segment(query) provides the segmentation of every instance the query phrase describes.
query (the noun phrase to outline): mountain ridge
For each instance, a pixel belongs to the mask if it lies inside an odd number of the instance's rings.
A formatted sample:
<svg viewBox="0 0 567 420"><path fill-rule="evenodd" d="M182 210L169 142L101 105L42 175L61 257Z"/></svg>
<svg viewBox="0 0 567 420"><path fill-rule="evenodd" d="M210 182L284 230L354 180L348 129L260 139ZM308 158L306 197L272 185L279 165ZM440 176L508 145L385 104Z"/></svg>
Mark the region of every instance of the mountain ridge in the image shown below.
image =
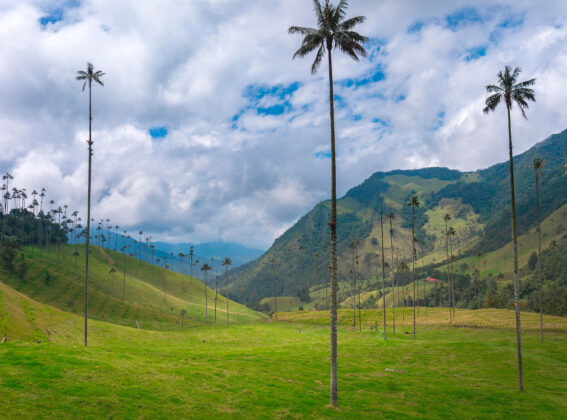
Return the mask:
<svg viewBox="0 0 567 420"><path fill-rule="evenodd" d="M420 243L420 253L427 255L444 246L444 224L442 217L446 211L454 211L452 223L460 226L458 239L461 251L471 253L481 250L492 250L500 247L510 240L508 162L501 162L486 168L467 172L441 167L375 172L359 185L351 188L338 201L337 213L339 230L337 245L339 257L339 278L346 279L349 275L351 250L349 246L354 235L359 242L360 272L369 277L379 260L375 255L379 250L379 209L382 204L384 215L392 211L399 216L394 225L397 258L404 260L411 256L410 245L411 209L404 205L412 195L417 194L423 204L416 212L416 236ZM272 246L259 258L232 271L232 292L243 302L274 295L295 295L298 289L326 283L328 279L328 224L331 201L325 200L318 203L283 234L275 240ZM530 166L536 156L546 160L542 190L542 219L567 202L567 196L556 191L567 191L567 130L548 137L514 158L516 182L519 234L527 231L535 222L535 207L532 202L535 188L533 170ZM385 227L385 248L389 249L388 227Z"/></svg>

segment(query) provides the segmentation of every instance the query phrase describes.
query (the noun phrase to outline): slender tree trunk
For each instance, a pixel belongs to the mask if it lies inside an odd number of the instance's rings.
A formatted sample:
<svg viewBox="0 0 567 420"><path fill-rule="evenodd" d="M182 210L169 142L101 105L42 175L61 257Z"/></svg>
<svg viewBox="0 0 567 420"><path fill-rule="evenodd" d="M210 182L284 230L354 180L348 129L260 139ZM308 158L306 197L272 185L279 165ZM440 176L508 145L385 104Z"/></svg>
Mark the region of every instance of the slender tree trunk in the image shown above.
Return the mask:
<svg viewBox="0 0 567 420"><path fill-rule="evenodd" d="M358 271L358 263L357 266L357 282L358 302L358 308L359 328L359 332L362 332L361 315L361 287L360 283L361 283Z"/></svg>
<svg viewBox="0 0 567 420"><path fill-rule="evenodd" d="M518 389L523 392L523 378L522 355L521 332L521 319L520 314L519 291L520 288L518 270L518 260L517 227L516 216L515 195L514 176L513 153L511 126L510 112L510 108L507 106L508 122L509 146L509 162L510 180L511 194L512 236L513 248L514 270L514 296L516 323L517 341L518 375Z"/></svg>
<svg viewBox="0 0 567 420"><path fill-rule="evenodd" d="M539 291L539 298L540 320L540 337L542 344L544 339L543 330L543 314L542 281L542 272L541 249L541 230L540 213L539 190L539 176L538 169L535 169L536 183L536 196L537 218L538 242L538 269Z"/></svg>
<svg viewBox="0 0 567 420"><path fill-rule="evenodd" d="M394 263L393 240L393 236L392 221L390 218L390 228L391 262L391 266L392 288L392 293L393 297L392 301L393 315L393 332L395 335L395 315L396 297L395 278L394 267ZM398 300L399 298L399 288L398 290Z"/></svg>
<svg viewBox="0 0 567 420"><path fill-rule="evenodd" d="M89 80L89 130L88 153L88 192L87 215L87 222L86 253L86 263L85 286L85 292L84 296L85 300L84 307L85 312L84 319L84 338L85 348L88 344L88 291L89 269L89 245L90 239L89 232L91 215L90 217L91 203L91 184L92 162L93 151L92 148L92 97L91 84Z"/></svg>
<svg viewBox="0 0 567 420"><path fill-rule="evenodd" d="M277 307L277 295L276 286L275 271L274 262L271 262L272 268L272 273L274 288L273 286L274 300L274 316L276 320L277 318L277 312L278 314Z"/></svg>
<svg viewBox="0 0 567 420"><path fill-rule="evenodd" d="M217 306L218 288L218 275L216 276L215 293L215 298L214 317L214 321L216 325L217 319Z"/></svg>
<svg viewBox="0 0 567 420"><path fill-rule="evenodd" d="M332 183L331 202L330 240L331 252L330 264L331 272L331 296L330 319L330 342L331 364L330 393L330 404L337 407L338 399L337 374L337 263L336 242L337 238L336 197L336 171L335 148L334 106L333 78L332 67L332 45L328 44L327 46L329 70L329 86L330 108L331 140L331 149Z"/></svg>
<svg viewBox="0 0 567 420"><path fill-rule="evenodd" d="M229 299L228 280L228 268L226 271L226 295L227 313L227 327L229 327Z"/></svg>
<svg viewBox="0 0 567 420"><path fill-rule="evenodd" d="M385 268L384 247L384 243L383 220L383 210L381 204L380 209L380 214L381 236L381 248L382 254L381 252L382 272L382 283L383 305L383 318L384 340L387 340L386 333L386 309L385 286ZM393 286L392 289L393 291Z"/></svg>
<svg viewBox="0 0 567 420"><path fill-rule="evenodd" d="M351 291L353 298L352 308L353 310L353 328L357 327L356 326L356 276L355 253L355 240L354 227L353 225L352 240L352 274L353 274L351 286Z"/></svg>
<svg viewBox="0 0 567 420"><path fill-rule="evenodd" d="M415 341L416 335L416 295L415 274L415 231L414 227L415 223L415 208L412 204L412 272L413 294L413 338Z"/></svg>
<svg viewBox="0 0 567 420"><path fill-rule="evenodd" d="M123 272L123 299L125 299L125 295L126 277L126 260L125 255L126 257L126 252L124 249L123 259L123 263L124 267Z"/></svg>
<svg viewBox="0 0 567 420"><path fill-rule="evenodd" d="M208 311L207 292L207 270L205 270L205 277L204 286L205 304L205 321L207 322L208 315Z"/></svg>
<svg viewBox="0 0 567 420"><path fill-rule="evenodd" d="M451 291L450 272L449 274L450 268L449 251L449 247L448 224L448 220L444 220L446 221L446 228L445 232L446 240L446 246L447 268L447 283L448 299L448 303L450 319L450 324L452 324L452 318Z"/></svg>

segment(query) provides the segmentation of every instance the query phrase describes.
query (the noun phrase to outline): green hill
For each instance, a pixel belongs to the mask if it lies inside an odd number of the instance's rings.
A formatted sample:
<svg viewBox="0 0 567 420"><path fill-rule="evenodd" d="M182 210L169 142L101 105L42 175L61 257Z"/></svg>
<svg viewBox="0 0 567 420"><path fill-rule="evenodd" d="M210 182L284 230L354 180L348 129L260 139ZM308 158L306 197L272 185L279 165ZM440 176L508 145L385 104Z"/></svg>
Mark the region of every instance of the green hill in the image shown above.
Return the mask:
<svg viewBox="0 0 567 420"><path fill-rule="evenodd" d="M204 283L195 278L170 271L109 250L91 247L89 286L89 318L105 321L125 326L136 327L136 320L142 329L168 330L181 328L181 310L185 310L184 326L191 326L214 322L215 312L215 290L207 287L207 321L205 321ZM4 263L0 265L0 289L4 293L3 308L9 316L4 316L1 325L13 333L29 336L29 328L20 329L14 326L17 319L24 320L27 308L35 308L34 302L49 305L47 312L55 314L57 310L80 315L84 314L84 245L69 245L62 248L58 256L53 250L48 256L44 249L41 256L36 249L27 248L22 252L16 254L11 268ZM229 305L230 323L247 323L261 320L263 315L230 300ZM226 300L219 292L217 296L217 323L226 324ZM17 310L13 302L27 302ZM41 319L45 321L41 329L45 334L46 316L42 315ZM72 256L75 251L80 254L76 257Z"/></svg>
<svg viewBox="0 0 567 420"><path fill-rule="evenodd" d="M445 258L445 224L442 217L449 212L452 217L450 224L456 229L455 250L462 258L481 252L485 254L503 248L510 240L508 163L501 163L486 169L466 173L444 168L432 168L375 173L360 185L352 189L338 201L338 261L339 281L346 282L352 277L353 263L351 244L353 237L357 240L358 271L364 279L375 278L380 259L381 239L379 208L383 205L384 215L392 211L398 216L393 225L395 266L400 261L408 261L411 257L411 209L404 205L413 194L419 195L422 205L416 212L416 236L419 241L418 250L419 265L438 266ZM241 301L251 301L270 296L295 296L299 288L325 287L328 277L329 258L328 253L330 202L325 201L318 204L274 242L271 248L257 260L233 270L231 292ZM546 160L541 195L542 218L547 218L567 203L567 195L558 192L567 191L567 130L549 137L515 158L519 234L526 234L534 229L536 218L534 200L535 190L533 170L530 166L536 155ZM384 226L384 238L387 260L390 260L389 226Z"/></svg>

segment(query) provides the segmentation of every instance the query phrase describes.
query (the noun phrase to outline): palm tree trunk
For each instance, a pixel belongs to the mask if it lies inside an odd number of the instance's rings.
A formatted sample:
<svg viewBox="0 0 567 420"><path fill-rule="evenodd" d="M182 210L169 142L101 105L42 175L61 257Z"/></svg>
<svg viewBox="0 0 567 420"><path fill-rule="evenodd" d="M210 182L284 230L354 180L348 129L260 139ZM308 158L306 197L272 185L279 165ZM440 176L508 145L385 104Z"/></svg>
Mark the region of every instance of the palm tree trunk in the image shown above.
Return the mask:
<svg viewBox="0 0 567 420"><path fill-rule="evenodd" d="M89 233L91 215L90 217L91 201L91 183L92 161L93 150L92 149L92 97L91 84L89 80L89 131L88 154L88 192L87 215L87 226L86 249L85 253L86 257L85 291L84 299L85 298L84 308L85 312L84 319L84 338L85 348L88 344L88 291L89 269L89 244L90 240Z"/></svg>
<svg viewBox="0 0 567 420"><path fill-rule="evenodd" d="M217 306L218 288L218 275L216 276L215 293L215 299L214 316L215 323L216 325L217 317Z"/></svg>
<svg viewBox="0 0 567 420"><path fill-rule="evenodd" d="M356 285L358 297L358 304L359 332L362 332L361 321L361 297L360 292L361 294L360 286L360 282L358 272L358 262L357 260L356 269Z"/></svg>
<svg viewBox="0 0 567 420"><path fill-rule="evenodd" d="M394 270L394 260L392 230L392 222L390 218L390 233L391 255L391 265L392 287L392 291L393 299L392 297L393 319L393 332L395 335L395 315L396 293L395 283ZM398 299L399 297L399 288L398 290Z"/></svg>
<svg viewBox="0 0 567 420"><path fill-rule="evenodd" d="M413 294L413 338L415 341L416 335L416 295L415 274L415 231L414 227L415 223L415 208L412 204L412 272Z"/></svg>
<svg viewBox="0 0 567 420"><path fill-rule="evenodd" d="M330 404L337 407L337 302L337 259L336 242L337 238L336 203L336 168L335 145L334 106L333 80L332 65L332 45L327 45L328 58L330 110L331 138L332 189L331 196L331 206L330 237L331 255L330 261L331 271L331 296L330 319L330 338L331 368L330 391Z"/></svg>
<svg viewBox="0 0 567 420"><path fill-rule="evenodd" d="M228 281L228 269L226 272L226 294L227 312L227 327L229 327L229 300Z"/></svg>
<svg viewBox="0 0 567 420"><path fill-rule="evenodd" d="M519 297L519 289L518 260L517 229L515 199L514 176L512 137L510 113L510 107L507 107L509 140L509 163L510 181L511 193L512 235L513 249L514 271L514 297L516 324L517 340L518 366L518 389L523 392L523 378L522 355L521 332L521 323Z"/></svg>
<svg viewBox="0 0 567 420"><path fill-rule="evenodd" d="M205 278L204 285L205 303L205 321L207 322L208 315L208 311L207 292L207 272L205 269Z"/></svg>
<svg viewBox="0 0 567 420"><path fill-rule="evenodd" d="M383 217L382 204L380 207L380 214L381 236L381 248L382 254L381 252L382 272L382 283L383 305L383 322L384 336L384 340L386 340L386 309L385 286L385 273L384 242L383 221Z"/></svg>
<svg viewBox="0 0 567 420"><path fill-rule="evenodd" d="M539 176L538 169L535 169L536 183L536 196L537 218L538 242L538 266L539 288L539 296L540 318L540 327L541 343L543 343L543 320L542 287L542 272L541 249L541 229L540 214L539 191Z"/></svg>

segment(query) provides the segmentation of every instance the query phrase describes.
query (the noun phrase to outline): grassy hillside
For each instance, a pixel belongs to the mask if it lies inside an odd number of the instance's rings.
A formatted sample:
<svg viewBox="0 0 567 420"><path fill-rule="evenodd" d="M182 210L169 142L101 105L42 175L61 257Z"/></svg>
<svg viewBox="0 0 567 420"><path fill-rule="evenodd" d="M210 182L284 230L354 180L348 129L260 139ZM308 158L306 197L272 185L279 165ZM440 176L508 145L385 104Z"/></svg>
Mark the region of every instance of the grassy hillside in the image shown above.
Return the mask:
<svg viewBox="0 0 567 420"><path fill-rule="evenodd" d="M309 418L332 419L405 418L480 418L557 419L567 417L567 348L565 319L545 318L546 324L556 330L547 334L543 346L526 318L524 337L525 393L516 391L515 338L511 313L507 311L457 311L458 328L449 328L438 320L445 315L429 308L419 319L419 334L416 342L401 330L395 336L389 331L387 342L371 328L380 312L364 311L365 326L361 334L345 326L339 327L339 409L328 407L329 367L327 313L305 313L301 323L301 313L288 315L287 322L240 324L229 329L207 325L179 331L141 331L99 321L91 321L92 340L88 349L64 336L54 335L52 343L14 342L0 345L0 410L3 418L188 418ZM63 314L71 319L64 328L69 337L80 335L82 319L77 315Z"/></svg>
<svg viewBox="0 0 567 420"><path fill-rule="evenodd" d="M205 323L205 309L204 286L202 282L194 278L169 271L108 250L93 247L91 251L89 285L89 317L122 325L135 326L136 320L143 329L180 329L180 311L185 309L184 326L190 326ZM16 257L15 266L20 267L23 261L28 271L22 279L17 273L17 269L9 270L4 267L0 268L0 282L37 301L71 313L84 314L84 246L64 246L59 256L54 253L38 255L38 251L27 248L21 257ZM261 315L241 305L231 301L229 308L231 322L248 322L262 320ZM217 315L219 324L226 321L226 298L217 294ZM214 322L215 291L207 288L208 322ZM75 250L81 254L76 258L72 256ZM110 273L111 267L116 272Z"/></svg>

